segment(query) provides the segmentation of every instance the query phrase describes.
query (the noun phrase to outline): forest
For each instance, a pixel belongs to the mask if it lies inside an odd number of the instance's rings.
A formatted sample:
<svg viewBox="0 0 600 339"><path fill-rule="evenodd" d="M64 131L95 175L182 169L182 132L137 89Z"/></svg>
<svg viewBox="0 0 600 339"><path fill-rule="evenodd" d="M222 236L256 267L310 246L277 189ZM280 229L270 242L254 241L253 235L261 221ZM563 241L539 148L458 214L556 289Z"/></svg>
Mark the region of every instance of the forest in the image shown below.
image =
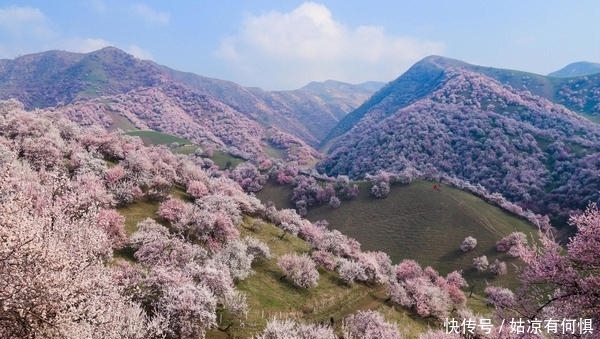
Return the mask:
<svg viewBox="0 0 600 339"><path fill-rule="evenodd" d="M577 326L568 334L545 326L543 332L557 338L598 338L600 318L600 237L600 210L591 203L583 213L571 215L568 222L578 231L564 247L556 242L545 218L524 210L503 198L456 179L456 186L470 187L498 204L523 215L539 226L539 240L527 241L527 236L515 233L498 240L496 248L519 258L525 264L519 275L521 287L514 290L489 284L484 299L491 311L484 315L470 308L469 287L460 270L443 274L410 258L394 264L386 252L361 250L361 243L321 222L311 222L303 217L311 206L328 205L334 209L357 196L359 187L345 176L321 177L305 173L292 163L275 163L264 159L258 164L243 163L232 169L221 169L199 151L191 154L176 154L164 145L147 146L138 137L93 126L81 126L67 119L61 112L42 111L28 112L16 99L0 103L0 286L0 336L4 338L215 338L227 337L266 338L405 338L402 328L374 309L357 309L341 318L309 323L301 317L270 317L258 328L245 330L241 322L253 308L253 296L241 288L267 263L274 280L295 291L315 291L333 277L343 289L363 288L382 291L384 302L430 324L417 338L538 338L537 333L522 333L509 326L498 327L505 319L521 319L528 327L537 321L578 319ZM392 184L409 183L416 175L404 170L403 175L381 172L367 176L372 199L385 199ZM294 210L262 202L253 195L270 180L291 187ZM493 317L493 326L460 333L448 331L448 318L462 324ZM473 260L473 268L504 274L507 264L480 257ZM153 208L151 215L132 222L129 212L141 202ZM477 237L468 237L455 247L466 253L477 247ZM302 244L304 251L274 249L280 241ZM267 239L262 231L277 230Z"/></svg>

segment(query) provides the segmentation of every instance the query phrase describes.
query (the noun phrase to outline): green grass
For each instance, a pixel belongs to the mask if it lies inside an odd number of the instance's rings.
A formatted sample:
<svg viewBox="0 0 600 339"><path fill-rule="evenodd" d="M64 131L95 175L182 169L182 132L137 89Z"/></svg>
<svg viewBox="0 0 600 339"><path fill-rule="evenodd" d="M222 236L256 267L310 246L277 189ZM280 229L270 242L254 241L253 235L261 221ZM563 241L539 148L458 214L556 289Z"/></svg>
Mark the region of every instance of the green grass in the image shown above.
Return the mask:
<svg viewBox="0 0 600 339"><path fill-rule="evenodd" d="M221 169L235 168L237 165L245 161L245 160L219 150L215 150L210 158L213 160L216 165Z"/></svg>
<svg viewBox="0 0 600 339"><path fill-rule="evenodd" d="M292 191L290 187L285 185L281 185L277 183L273 180L269 180L262 190L256 193L257 198L258 198L264 203L271 201L279 208L294 208L294 206L290 200Z"/></svg>
<svg viewBox="0 0 600 339"><path fill-rule="evenodd" d="M140 137L146 145L168 145L172 143L176 142L180 144L192 144L189 140L165 133L152 130L137 130L133 131L126 132L127 135Z"/></svg>
<svg viewBox="0 0 600 339"><path fill-rule="evenodd" d="M250 311L245 317L236 318L224 313L219 319L223 328L232 323L228 332L230 337L218 330L209 331L207 338L248 338L262 330L270 317L284 318L288 317L311 323L328 322L333 317L336 331L340 334L341 319L358 310L371 309L381 312L388 321L397 323L406 338L415 338L429 327L439 326L425 319L417 317L410 311L394 306L388 302L383 286L369 286L362 284L345 285L340 280L336 273L320 270L319 284L316 288L304 289L295 287L287 279L281 279L283 274L277 266L277 257L289 252L304 253L310 250L305 242L295 236L287 235L281 240L282 231L271 224L267 224L257 231L242 227L242 236L249 235L257 238L269 245L273 258L269 260L262 260L253 265L255 273L245 280L238 283L237 288L247 294ZM247 218L247 224L252 224L251 218Z"/></svg>
<svg viewBox="0 0 600 339"><path fill-rule="evenodd" d="M152 130L131 130L126 132L127 135L140 137L145 145L164 145L169 146L174 153L185 154L191 154L195 152L198 146L187 139L178 137L170 134L156 131ZM175 147L171 147L172 143L176 143L179 145Z"/></svg>
<svg viewBox="0 0 600 339"><path fill-rule="evenodd" d="M369 197L367 183L360 183L360 194L355 200L342 202L341 208L334 209L326 205L309 209L307 218L313 221L326 219L332 229L336 229L358 240L362 245L362 250L380 250L389 254L395 264L404 259L414 259L424 266L432 266L443 274L461 268L470 284L475 286L475 292L482 293L486 280L509 287L517 287L516 273L512 263L518 264L519 261L494 251L496 241L514 231L520 231L526 234L536 234L537 230L527 222L500 209L469 193L443 185L439 192L432 189L433 183L426 181L416 181L408 185L393 185L388 198L376 200ZM476 272L472 267L473 257L486 255L491 263L496 258L507 262L510 274L500 277L495 277L489 273ZM272 200L277 206L289 208L290 188L270 183L257 195L262 201ZM468 235L474 236L478 241L477 247L471 252L463 253L458 249L462 241Z"/></svg>
<svg viewBox="0 0 600 339"><path fill-rule="evenodd" d="M125 218L125 230L127 235L130 236L137 230L137 224L147 218L155 218L158 210L158 202L153 201L141 200L136 200L135 202L125 207L119 209L119 211Z"/></svg>
<svg viewBox="0 0 600 339"><path fill-rule="evenodd" d="M277 258L283 254L292 252L301 253L309 252L309 246L302 240L289 234L281 238L282 230L268 223L258 229L252 229L247 225L253 225L254 218L244 216L244 222L239 228L242 236L253 236L265 242L269 247L273 258L268 260L262 259L253 264L254 273L245 280L236 283L238 289L248 295L249 313L239 318L223 311L218 312L219 329L213 329L207 333L207 338L248 338L260 332L270 317L292 317L301 321L314 323L323 322L328 323L331 317L335 320L335 331L340 334L341 319L358 310L372 309L381 312L388 321L395 323L406 338L415 338L429 328L438 328L439 324L430 319L420 318L410 311L391 304L387 299L383 286L373 286L362 284L345 285L334 272L320 270L319 286L309 289L296 288L286 279L281 279L283 274L277 266ZM513 220L500 211L493 212L486 203L466 193L443 186L441 192L432 192L430 182L416 182L410 185L394 187L388 199L373 201L367 196L365 186L357 200L343 203L340 209L334 210L324 207L311 211L311 217L327 215L332 217L345 212L361 219L356 220L348 219L347 223L377 225L385 218L403 218L407 220L423 220L422 231L426 234L431 233L432 224L445 224L448 232L453 230L452 222L463 219L463 224L470 225L469 218L481 222L477 229L495 234L502 234L505 229L502 220ZM131 235L136 229L136 223L148 217L155 218L159 203L141 200L119 210L126 218L127 235ZM453 236L445 234L443 242L436 238L418 240L418 253L413 253L415 258L422 263L426 256L440 248L445 248L457 256L462 255L453 252L465 235L456 235L457 240L447 240ZM492 310L486 306L481 295L475 294L468 301L468 306L476 312L488 315ZM266 189L277 193L288 198L289 188L271 185ZM175 187L172 194L181 200L188 198L180 187ZM381 249L378 242L367 243L363 240L363 249ZM481 239L475 253L492 245ZM133 253L120 253L123 258L133 260ZM410 245L408 239L399 247L407 251L404 247ZM469 265L472 254L467 254ZM441 217L442 213L453 216ZM338 216L328 219L337 221ZM440 211L435 211L436 203ZM223 331L229 325L227 332Z"/></svg>

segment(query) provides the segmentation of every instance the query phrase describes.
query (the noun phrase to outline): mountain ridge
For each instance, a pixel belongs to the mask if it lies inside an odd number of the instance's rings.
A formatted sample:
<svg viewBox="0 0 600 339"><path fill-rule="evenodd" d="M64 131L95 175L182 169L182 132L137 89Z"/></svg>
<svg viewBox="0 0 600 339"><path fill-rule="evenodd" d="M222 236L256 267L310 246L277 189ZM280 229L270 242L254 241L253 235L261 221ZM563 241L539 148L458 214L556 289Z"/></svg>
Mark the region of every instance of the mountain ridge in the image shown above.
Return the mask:
<svg viewBox="0 0 600 339"><path fill-rule="evenodd" d="M99 107L109 107L101 102L109 102L117 97L121 100L130 92L133 106L139 98L138 94L152 88L157 88L159 93L166 94L161 89L182 85L181 91L195 95L212 97L203 99L197 102L211 102L214 108L204 107L204 112L245 116L239 121L257 123L263 131L262 136L260 158L268 157L268 148L281 149L289 155L288 160L302 159L301 163L312 163L320 155L311 147L317 145L328 129L334 126L338 120L367 98L377 86L363 87L336 82L323 84L317 89L300 89L292 91L270 92L255 88L246 88L229 81L210 78L174 70L147 60L141 60L114 47L108 47L89 53L76 53L61 51L51 51L22 56L11 60L0 60L0 99L17 98L28 110L53 107L57 110L73 111L67 106L80 107L91 116L84 117L82 112L70 115L82 121L86 120L103 125L111 118L100 119L97 114L108 116L112 112L83 108L90 99ZM155 122L141 123L140 119L154 117L153 113L145 115L128 114L130 119L137 119L134 125L141 126L153 125L162 132L175 133L183 132L180 128L169 127ZM186 132L178 136L201 141L212 132L200 125L196 137ZM189 119L185 110L187 99L177 96L179 103L170 103L176 106L182 120ZM234 145L226 142L213 140L218 147L233 146L238 152L244 148L239 141ZM301 150L301 154L290 155L291 149ZM118 111L124 114L128 110L120 107ZM248 144L256 145L254 139ZM177 95L169 90L169 95Z"/></svg>
<svg viewBox="0 0 600 339"><path fill-rule="evenodd" d="M581 115L525 89L516 89L483 73L461 65L440 70L438 60L434 58L420 63L371 98L380 98L376 103L371 99L358 109L364 113L358 122L333 142L325 159L316 168L329 175L344 174L356 179L381 170L399 173L412 168L430 177L445 174L485 187L492 192L499 192L509 199L534 212L551 214L556 218L566 218L573 210L582 209L590 201L598 201L597 189L600 184L590 173L596 173L599 159L597 155L600 150L600 128ZM398 83L408 83L421 75L414 70L425 69L429 81L411 91L425 95L399 100L407 92L399 93Z"/></svg>
<svg viewBox="0 0 600 339"><path fill-rule="evenodd" d="M584 61L579 61L570 64L556 71L549 73L548 76L553 77L573 77L590 75L600 73L600 63L596 63Z"/></svg>

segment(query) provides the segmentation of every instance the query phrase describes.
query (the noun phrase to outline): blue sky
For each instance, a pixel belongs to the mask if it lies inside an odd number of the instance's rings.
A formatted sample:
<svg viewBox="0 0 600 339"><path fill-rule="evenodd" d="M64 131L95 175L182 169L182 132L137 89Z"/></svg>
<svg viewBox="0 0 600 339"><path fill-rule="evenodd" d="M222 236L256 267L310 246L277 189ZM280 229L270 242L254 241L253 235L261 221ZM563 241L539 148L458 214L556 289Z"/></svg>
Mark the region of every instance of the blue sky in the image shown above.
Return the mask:
<svg viewBox="0 0 600 339"><path fill-rule="evenodd" d="M256 0L252 1L128 1L106 0L56 1L8 1L0 3L0 58L13 58L20 55L54 49L82 52L89 52L108 45L115 46L144 59L149 59L172 68L236 82L245 86L256 86L266 89L291 89L298 88L313 80L319 81L331 79L354 83L372 80L391 81L423 57L434 53L481 65L522 70L543 74L547 74L575 61L600 61L600 1L509 0L497 1L424 0L414 1L277 1Z"/></svg>

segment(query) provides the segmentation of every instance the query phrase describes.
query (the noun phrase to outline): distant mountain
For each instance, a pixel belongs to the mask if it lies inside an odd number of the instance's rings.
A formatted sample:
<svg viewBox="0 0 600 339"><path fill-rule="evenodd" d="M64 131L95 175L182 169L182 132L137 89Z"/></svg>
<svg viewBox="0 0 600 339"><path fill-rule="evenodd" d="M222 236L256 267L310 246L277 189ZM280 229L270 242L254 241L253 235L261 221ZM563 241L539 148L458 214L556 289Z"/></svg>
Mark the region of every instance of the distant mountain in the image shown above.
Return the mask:
<svg viewBox="0 0 600 339"><path fill-rule="evenodd" d="M385 84L374 82L355 85L335 81L313 82L302 88L296 90L282 91L265 91L259 88L247 88L232 82L199 76L192 73L181 72L162 67L169 75L181 82L204 93L211 95L239 111L267 126L273 126L298 137L312 146L317 146L329 131L342 118L361 104Z"/></svg>
<svg viewBox="0 0 600 339"><path fill-rule="evenodd" d="M355 110L344 117L329 133L322 142L325 143L343 134L348 131L363 118L369 109L373 106L383 104L387 106L394 106L401 107L406 106L422 98L431 92L438 84L439 79L442 75L444 69L449 66L467 65L459 61L436 56L430 56L416 64L400 77L394 81L387 84L370 98ZM390 114L384 111L380 112L382 118Z"/></svg>
<svg viewBox="0 0 600 339"><path fill-rule="evenodd" d="M500 192L510 200L536 212L548 213L556 217L565 216L573 209L583 208L589 201L598 202L600 186L600 127L582 116L533 92L543 93L548 89L564 88L569 82L554 82L544 77L521 72L481 67L442 57L429 57L418 63L397 79L384 87L356 110L345 117L333 131L338 131L339 135L333 135L327 157L317 165L319 170L331 175L345 174L357 179L380 170L398 172L413 168L434 177L436 173L450 175L485 187L492 192ZM529 88L509 86L527 83Z"/></svg>
<svg viewBox="0 0 600 339"><path fill-rule="evenodd" d="M12 60L0 60L0 97L4 99L11 98L16 98L24 104L26 109L41 108L67 104L74 101L106 95L123 93L137 88L154 86L164 81L165 77L156 66L149 62L140 60L111 46L91 53L85 54L57 51L52 51L23 56Z"/></svg>
<svg viewBox="0 0 600 339"><path fill-rule="evenodd" d="M229 133L243 135L247 133L261 137L264 153L269 146L287 152L290 147L296 150L302 149L303 155L290 156L292 160L309 154L313 157L319 154L308 145L315 146L342 117L366 100L378 87L376 83L352 85L330 81L291 91L270 92L255 88L246 88L232 82L209 78L173 70L150 61L140 60L114 47L108 47L88 54L53 51L23 56L12 60L0 60L0 99L17 98L28 109L54 107L61 108L82 120L101 122L114 121L116 111L140 129L144 126L195 140L212 140L221 147L232 146L240 151L243 147L239 141L234 145L221 138L211 138L205 137L214 131L207 130L209 125L201 125L184 133L181 129L157 122L163 115L165 119L171 112L164 111L152 101L148 101L154 111L146 113L137 100L151 92L164 96L165 106L176 107L182 120L199 119L196 103L201 101L203 114L216 115L210 118L219 121L219 112L244 117L235 128L253 125L251 132L234 130ZM84 109L90 116L72 112L75 107L90 107L90 100L103 109ZM176 88L189 95L191 99L179 95L171 88ZM128 114L131 110L128 106L137 107L137 113ZM255 128L260 128L263 132L256 134ZM114 101L120 102L120 106L116 108ZM212 123L211 127L220 128Z"/></svg>
<svg viewBox="0 0 600 339"><path fill-rule="evenodd" d="M575 77L595 74L600 73L600 63L595 63L582 61L578 62L572 63L557 71L548 74L548 76L553 77L559 77L563 78L568 77Z"/></svg>
<svg viewBox="0 0 600 339"><path fill-rule="evenodd" d="M322 145L330 144L331 140L349 131L366 113L369 108L383 100L390 106L404 107L422 98L439 86L439 81L445 70L451 67L463 69L482 74L511 87L517 90L525 90L556 103L561 104L574 111L596 120L600 120L600 73L590 75L565 78L549 77L537 74L520 71L473 65L454 59L438 56L429 56L414 65L397 79L391 82L374 94L369 100L347 115L335 126L323 140ZM380 112L384 118L390 112Z"/></svg>

